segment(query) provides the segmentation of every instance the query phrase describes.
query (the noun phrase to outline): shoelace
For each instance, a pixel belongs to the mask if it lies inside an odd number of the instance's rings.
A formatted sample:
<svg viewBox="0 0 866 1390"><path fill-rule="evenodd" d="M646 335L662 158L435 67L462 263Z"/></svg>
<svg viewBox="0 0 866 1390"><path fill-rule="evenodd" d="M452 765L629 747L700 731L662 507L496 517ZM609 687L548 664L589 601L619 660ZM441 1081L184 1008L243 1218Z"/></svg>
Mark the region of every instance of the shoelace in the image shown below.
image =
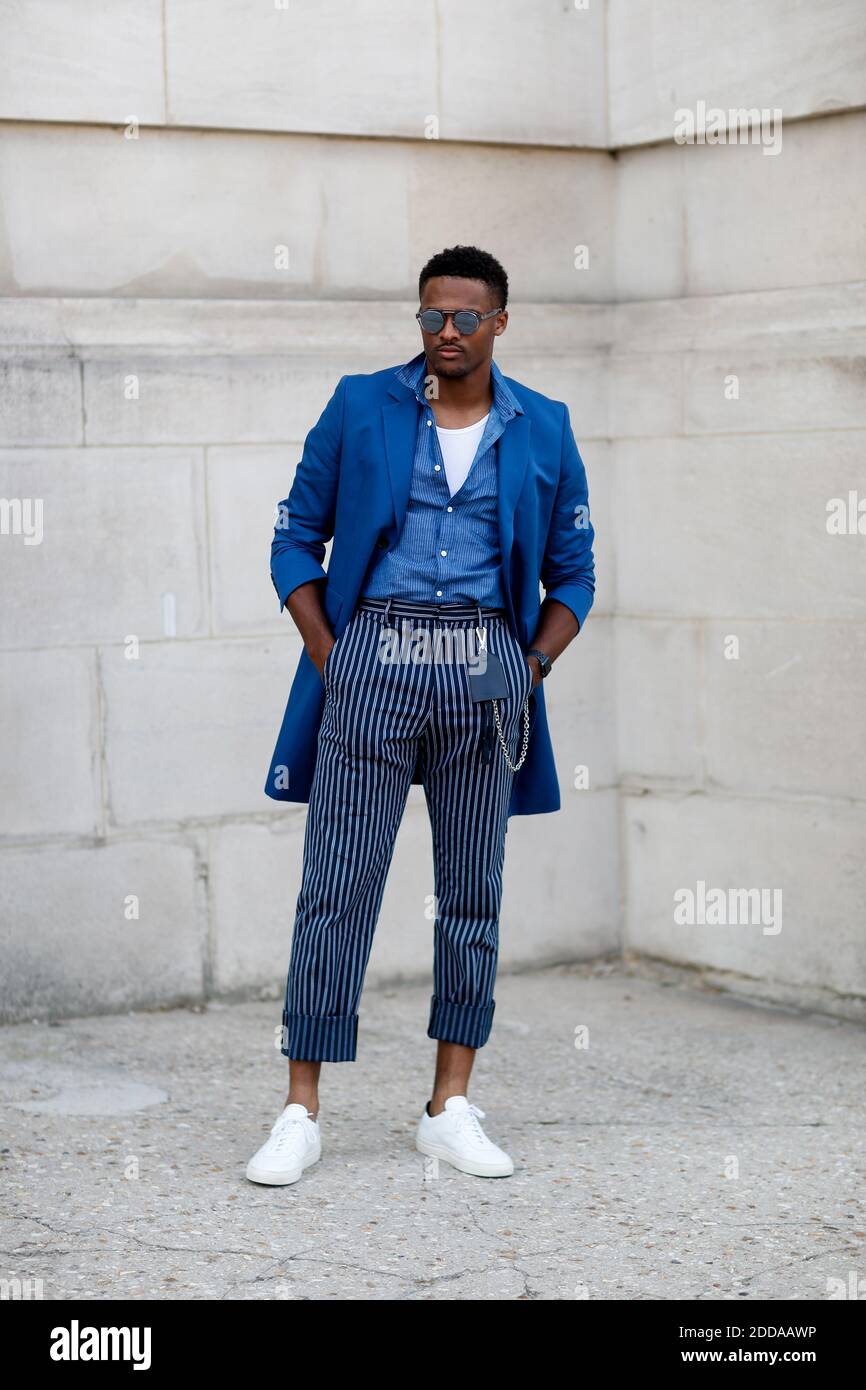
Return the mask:
<svg viewBox="0 0 866 1390"><path fill-rule="evenodd" d="M280 1150L286 1147L290 1139L294 1140L298 1134L296 1127L301 1125L303 1121L301 1117L281 1116L274 1125L271 1132L274 1142L275 1149Z"/></svg>
<svg viewBox="0 0 866 1390"><path fill-rule="evenodd" d="M458 1116L458 1126L463 1127L468 1126L471 1130L474 1138L479 1142L487 1144L487 1138L478 1120L485 1118L485 1112L479 1107L474 1104L470 1103L467 1109Z"/></svg>

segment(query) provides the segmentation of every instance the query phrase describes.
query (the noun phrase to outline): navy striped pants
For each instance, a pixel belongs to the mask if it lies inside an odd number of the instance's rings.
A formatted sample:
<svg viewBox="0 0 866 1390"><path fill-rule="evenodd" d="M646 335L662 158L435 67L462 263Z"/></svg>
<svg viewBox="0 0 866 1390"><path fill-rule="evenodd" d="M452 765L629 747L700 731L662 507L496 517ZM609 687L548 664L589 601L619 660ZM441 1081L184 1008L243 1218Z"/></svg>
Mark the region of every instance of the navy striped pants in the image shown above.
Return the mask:
<svg viewBox="0 0 866 1390"><path fill-rule="evenodd" d="M326 694L305 832L302 881L298 897L283 1016L281 1053L294 1060L352 1061L356 1058L359 1001L394 846L418 758L431 823L435 874L434 985L427 1036L479 1048L486 1043L492 1027L507 814L513 779L496 732L488 761L482 756L483 706L471 700L469 665L476 659L475 618L435 615L403 617L396 599L387 616L362 602L326 658L323 676ZM498 701L500 723L511 761L517 763L523 735L523 704L532 687L532 671L504 616L484 618L487 648L501 659L510 693Z"/></svg>

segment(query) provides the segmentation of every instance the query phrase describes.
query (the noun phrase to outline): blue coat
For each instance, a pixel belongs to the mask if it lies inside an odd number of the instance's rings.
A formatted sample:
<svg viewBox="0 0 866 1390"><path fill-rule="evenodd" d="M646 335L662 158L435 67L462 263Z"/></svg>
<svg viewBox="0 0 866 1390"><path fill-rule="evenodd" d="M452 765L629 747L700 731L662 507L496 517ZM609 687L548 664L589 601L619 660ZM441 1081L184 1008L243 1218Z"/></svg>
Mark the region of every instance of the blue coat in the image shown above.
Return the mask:
<svg viewBox="0 0 866 1390"><path fill-rule="evenodd" d="M395 545L406 513L414 455L419 406L413 391L398 380L393 367L372 374L343 376L306 441L289 496L280 503L271 551L271 576L282 606L295 587L312 580L325 580L324 610L337 638L350 621L376 547ZM539 590L571 608L582 627L594 598L593 529L589 517L585 470L574 440L567 407L505 377L525 411L508 422L498 442L498 524L506 606L511 631L528 651L536 630L541 602ZM300 656L265 786L266 794L277 800L308 802L326 691L319 673L305 649ZM508 815L558 811L560 794L545 709L543 683L530 696L530 735L525 763L514 779ZM326 542L333 538L327 575L322 566Z"/></svg>

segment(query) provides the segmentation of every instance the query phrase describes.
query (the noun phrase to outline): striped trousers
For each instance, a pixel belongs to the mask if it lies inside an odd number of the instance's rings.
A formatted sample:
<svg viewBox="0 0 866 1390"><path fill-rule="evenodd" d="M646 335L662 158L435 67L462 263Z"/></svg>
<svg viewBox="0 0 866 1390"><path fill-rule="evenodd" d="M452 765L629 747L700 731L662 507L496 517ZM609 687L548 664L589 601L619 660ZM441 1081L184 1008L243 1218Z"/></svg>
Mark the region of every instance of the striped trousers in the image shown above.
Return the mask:
<svg viewBox="0 0 866 1390"><path fill-rule="evenodd" d="M448 611L393 600L375 605L363 599L326 658L323 675L326 694L305 831L302 880L297 902L284 1007L281 1052L293 1060L354 1061L356 1056L359 1000L393 850L417 762L420 768L432 830L435 899L433 988L427 1036L479 1048L486 1043L492 1026L507 813L514 777L495 733L485 756L485 706L472 702L469 670L478 653L473 634L478 617L446 616ZM514 764L524 735L523 707L532 685L532 670L500 609L499 616L484 616L487 648L501 659L509 694L498 701L500 727Z"/></svg>

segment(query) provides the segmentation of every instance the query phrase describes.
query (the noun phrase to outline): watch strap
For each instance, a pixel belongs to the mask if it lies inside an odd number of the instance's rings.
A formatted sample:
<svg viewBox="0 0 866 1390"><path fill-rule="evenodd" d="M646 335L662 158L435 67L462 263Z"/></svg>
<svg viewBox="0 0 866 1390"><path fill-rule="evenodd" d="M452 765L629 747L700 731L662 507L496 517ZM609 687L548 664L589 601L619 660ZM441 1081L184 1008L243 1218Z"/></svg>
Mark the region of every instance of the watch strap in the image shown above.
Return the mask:
<svg viewBox="0 0 866 1390"><path fill-rule="evenodd" d="M526 656L534 656L539 660L539 664L541 671L542 679L548 675L552 666L551 660L547 654L534 648L527 651Z"/></svg>

